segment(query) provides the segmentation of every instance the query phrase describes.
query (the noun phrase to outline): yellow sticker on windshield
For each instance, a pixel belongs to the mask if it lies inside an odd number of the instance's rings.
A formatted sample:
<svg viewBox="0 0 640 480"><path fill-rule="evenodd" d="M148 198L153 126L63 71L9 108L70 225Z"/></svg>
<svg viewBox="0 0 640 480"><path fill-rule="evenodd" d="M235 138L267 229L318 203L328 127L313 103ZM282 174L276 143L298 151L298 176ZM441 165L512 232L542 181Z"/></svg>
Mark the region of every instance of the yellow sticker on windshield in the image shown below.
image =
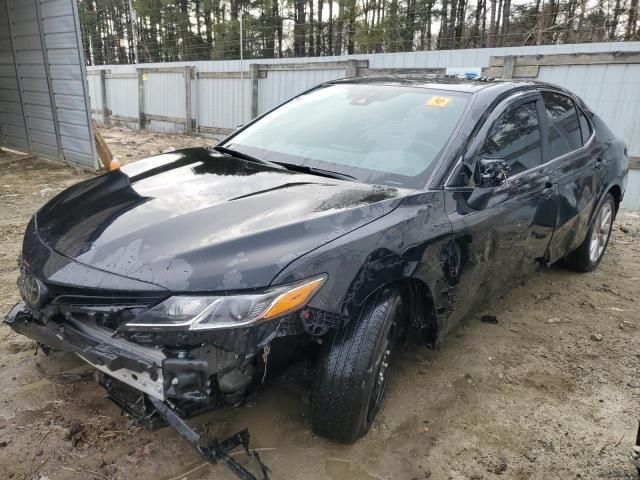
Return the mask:
<svg viewBox="0 0 640 480"><path fill-rule="evenodd" d="M428 101L426 105L432 107L443 107L447 106L450 101L451 101L452 97L434 96Z"/></svg>

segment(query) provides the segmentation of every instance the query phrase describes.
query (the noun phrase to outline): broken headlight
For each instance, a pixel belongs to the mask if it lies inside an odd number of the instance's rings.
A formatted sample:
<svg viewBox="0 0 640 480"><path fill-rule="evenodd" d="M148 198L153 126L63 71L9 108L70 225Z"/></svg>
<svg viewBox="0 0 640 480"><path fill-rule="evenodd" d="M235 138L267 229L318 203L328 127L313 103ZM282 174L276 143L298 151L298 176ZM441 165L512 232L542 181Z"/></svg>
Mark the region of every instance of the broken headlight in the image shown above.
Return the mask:
<svg viewBox="0 0 640 480"><path fill-rule="evenodd" d="M326 276L322 275L296 283L270 289L264 292L221 296L203 296L181 295L171 297L126 324L127 328L176 329L200 330L230 328L245 326L261 321L269 320L294 311L305 306L326 280Z"/></svg>

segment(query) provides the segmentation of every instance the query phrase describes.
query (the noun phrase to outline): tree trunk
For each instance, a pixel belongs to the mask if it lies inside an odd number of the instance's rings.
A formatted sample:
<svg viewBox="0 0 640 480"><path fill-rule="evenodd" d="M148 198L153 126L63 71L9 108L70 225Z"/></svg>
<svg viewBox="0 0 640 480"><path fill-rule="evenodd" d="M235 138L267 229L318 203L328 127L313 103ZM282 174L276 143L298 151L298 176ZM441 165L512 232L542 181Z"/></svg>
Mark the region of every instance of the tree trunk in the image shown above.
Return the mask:
<svg viewBox="0 0 640 480"><path fill-rule="evenodd" d="M489 37L487 40L487 47L494 47L496 44L495 40L497 32L496 25L497 0L490 0L491 4L491 11L489 31Z"/></svg>
<svg viewBox="0 0 640 480"><path fill-rule="evenodd" d="M413 51L413 42L415 27L416 4L416 0L407 0L406 23L404 38L402 43L404 51Z"/></svg>
<svg viewBox="0 0 640 480"><path fill-rule="evenodd" d="M327 43L328 45L328 51L331 56L334 52L334 45L333 38L334 34L333 11L333 0L328 0L329 12L329 23Z"/></svg>
<svg viewBox="0 0 640 480"><path fill-rule="evenodd" d="M194 9L196 24L196 29L198 38L201 39L201 33L202 35L201 28L201 0L193 0L194 5Z"/></svg>
<svg viewBox="0 0 640 480"><path fill-rule="evenodd" d="M305 55L305 6L305 0L295 0L294 46L294 55L297 57L304 57Z"/></svg>
<svg viewBox="0 0 640 480"><path fill-rule="evenodd" d="M547 7L545 5L544 0L542 2L541 9L538 14L539 15L537 31L536 40L536 45L544 45L544 32L546 29ZM582 0L585 1L587 0Z"/></svg>
<svg viewBox="0 0 640 480"><path fill-rule="evenodd" d="M500 46L501 42L501 38L499 34L501 30L501 23L503 7L503 0L498 0L497 14L496 21L495 29L494 46Z"/></svg>
<svg viewBox="0 0 640 480"><path fill-rule="evenodd" d="M387 51L392 52L399 51L400 47L398 43L400 38L399 32L401 27L400 28L398 17L398 0L392 0L389 8L388 17L389 21L388 22L389 29L385 31Z"/></svg>
<svg viewBox="0 0 640 480"><path fill-rule="evenodd" d="M483 0L477 0L477 3L474 18L474 25L472 30L472 34L471 43L474 47L478 47L481 42L479 41L480 23L482 13L483 5Z"/></svg>
<svg viewBox="0 0 640 480"><path fill-rule="evenodd" d="M315 51L316 56L322 55L323 47L322 49L322 44L323 34L322 36L323 28L323 21L322 17L323 13L323 0L317 0L318 4L317 9L317 17L316 40L316 53Z"/></svg>
<svg viewBox="0 0 640 480"><path fill-rule="evenodd" d="M447 48L455 48L455 41L456 41L455 37L457 16L458 0L451 0L451 10L449 20L449 25L447 29L447 33L449 38L447 40Z"/></svg>
<svg viewBox="0 0 640 480"><path fill-rule="evenodd" d="M481 39L481 47L483 48L487 47L486 28L487 3L486 0L483 0L482 22Z"/></svg>
<svg viewBox="0 0 640 480"><path fill-rule="evenodd" d="M432 50L432 17L433 1L428 1L427 6L426 34L426 42L427 50Z"/></svg>
<svg viewBox="0 0 640 480"><path fill-rule="evenodd" d="M212 10L210 5L207 1L203 10L204 20L204 24L206 32L207 57L208 58L211 56L210 52L213 46L213 33Z"/></svg>
<svg viewBox="0 0 640 480"><path fill-rule="evenodd" d="M457 24L455 32L455 36L457 43L453 48L463 48L463 39L465 32L465 24L467 3L466 0L459 0L457 20ZM479 2L482 0L476 0Z"/></svg>
<svg viewBox="0 0 640 480"><path fill-rule="evenodd" d="M509 44L509 34L510 12L510 4L511 0L504 0L502 14L502 29L501 40L500 44L501 46Z"/></svg>
<svg viewBox="0 0 640 480"><path fill-rule="evenodd" d="M225 58L225 26L224 11L219 0L214 0L212 7L214 20L213 31L214 42L213 49L213 59L221 59Z"/></svg>
<svg viewBox="0 0 640 480"><path fill-rule="evenodd" d="M636 35L637 30L638 12L638 0L631 0L630 5L627 24L625 35L625 40L629 41L634 39Z"/></svg>
<svg viewBox="0 0 640 480"><path fill-rule="evenodd" d="M309 16L309 20L307 28L307 33L309 41L309 45L308 56L312 56L315 54L315 50L314 41L315 41L314 30L315 26L314 21L314 9L313 0L308 0Z"/></svg>
<svg viewBox="0 0 640 480"><path fill-rule="evenodd" d="M350 0L349 6L348 21L348 37L347 50L348 54L355 54L355 38L356 28L355 26L356 22L357 0Z"/></svg>
<svg viewBox="0 0 640 480"><path fill-rule="evenodd" d="M445 49L447 46L448 28L448 0L442 0L442 8L440 30L438 40L437 49Z"/></svg>
<svg viewBox="0 0 640 480"><path fill-rule="evenodd" d="M341 55L342 53L343 32L344 16L344 2L347 0L338 0L338 5L339 9L338 14L338 19L336 23L336 31L335 48L334 55Z"/></svg>

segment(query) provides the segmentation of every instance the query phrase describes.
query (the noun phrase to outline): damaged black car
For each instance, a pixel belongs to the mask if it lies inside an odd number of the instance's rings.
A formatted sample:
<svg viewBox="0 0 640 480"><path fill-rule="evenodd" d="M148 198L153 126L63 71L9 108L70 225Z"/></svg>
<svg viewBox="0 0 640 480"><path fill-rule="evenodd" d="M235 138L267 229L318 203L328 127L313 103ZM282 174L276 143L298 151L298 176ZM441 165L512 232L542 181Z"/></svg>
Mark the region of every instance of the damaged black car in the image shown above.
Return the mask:
<svg viewBox="0 0 640 480"><path fill-rule="evenodd" d="M47 347L74 352L102 373L102 383L123 409L149 420L160 406L183 417L196 410L240 401L262 381L270 366L300 350L314 359L315 370L309 421L314 432L338 442L353 442L366 433L381 408L396 355L409 340L436 346L461 320L477 312L537 268L559 262L582 273L594 269L602 259L627 182L628 158L626 147L577 96L556 86L533 82L474 80L432 76L393 76L332 81L305 92L246 125L214 147L181 150L142 160L80 183L59 194L36 213L27 227L21 254L19 287L23 301L8 314L7 325ZM144 401L126 397L132 388Z"/></svg>

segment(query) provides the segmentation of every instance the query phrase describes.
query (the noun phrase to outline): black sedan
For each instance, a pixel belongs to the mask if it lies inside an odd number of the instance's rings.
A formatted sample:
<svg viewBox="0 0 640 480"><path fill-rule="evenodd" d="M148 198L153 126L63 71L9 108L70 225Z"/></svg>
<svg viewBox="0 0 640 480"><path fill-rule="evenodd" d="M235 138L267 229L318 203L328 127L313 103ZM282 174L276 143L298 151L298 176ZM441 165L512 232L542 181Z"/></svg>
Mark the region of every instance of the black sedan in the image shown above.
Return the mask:
<svg viewBox="0 0 640 480"><path fill-rule="evenodd" d="M628 159L626 147L578 97L559 87L542 83L459 79L446 77L402 76L352 79L326 83L300 95L250 123L213 148L186 149L143 160L70 187L41 208L29 223L23 243L19 284L23 300L6 318L10 327L46 346L74 352L103 373L103 384L112 389L115 381L180 414L215 405L238 402L263 380L269 369L300 351L316 362L315 381L311 393L311 427L319 434L339 442L353 442L367 432L382 405L395 353L411 338L435 346L463 319L479 311L536 268L559 262L581 273L595 269L603 257L627 181Z"/></svg>

